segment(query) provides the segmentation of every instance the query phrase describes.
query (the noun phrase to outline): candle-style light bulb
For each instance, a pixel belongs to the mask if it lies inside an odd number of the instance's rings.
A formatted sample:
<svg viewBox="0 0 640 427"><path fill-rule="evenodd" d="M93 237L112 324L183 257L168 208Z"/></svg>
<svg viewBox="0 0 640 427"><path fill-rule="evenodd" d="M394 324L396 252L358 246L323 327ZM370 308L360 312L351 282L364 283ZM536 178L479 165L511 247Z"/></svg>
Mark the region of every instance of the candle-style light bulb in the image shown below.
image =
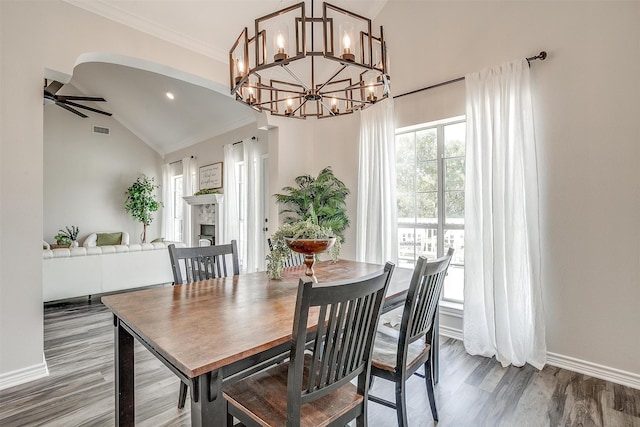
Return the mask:
<svg viewBox="0 0 640 427"><path fill-rule="evenodd" d="M282 32L278 32L276 36L276 42L277 52L274 56L274 62L278 62L287 59L288 55L285 52L286 41L284 36Z"/></svg>
<svg viewBox="0 0 640 427"><path fill-rule="evenodd" d="M249 87L249 91L248 102L250 104L254 104L256 101L255 94L254 96L254 91L252 87Z"/></svg>
<svg viewBox="0 0 640 427"><path fill-rule="evenodd" d="M355 61L355 56L351 51L351 38L348 32L344 32L342 43L343 41L343 53L341 56L342 59L349 61Z"/></svg>
<svg viewBox="0 0 640 427"><path fill-rule="evenodd" d="M369 101L374 102L378 99L377 98L375 95L375 90L373 85L371 84L370 83L368 87L369 93L366 99Z"/></svg>
<svg viewBox="0 0 640 427"><path fill-rule="evenodd" d="M331 112L335 114L339 113L339 111L337 107L337 101L336 97L332 97L331 102Z"/></svg>
<svg viewBox="0 0 640 427"><path fill-rule="evenodd" d="M287 114L291 114L293 111L293 102L292 98L288 98L286 102L286 109L285 113Z"/></svg>
<svg viewBox="0 0 640 427"><path fill-rule="evenodd" d="M236 72L235 83L236 85L241 81L244 74L245 67L244 66L244 62L240 59L238 58L235 63Z"/></svg>

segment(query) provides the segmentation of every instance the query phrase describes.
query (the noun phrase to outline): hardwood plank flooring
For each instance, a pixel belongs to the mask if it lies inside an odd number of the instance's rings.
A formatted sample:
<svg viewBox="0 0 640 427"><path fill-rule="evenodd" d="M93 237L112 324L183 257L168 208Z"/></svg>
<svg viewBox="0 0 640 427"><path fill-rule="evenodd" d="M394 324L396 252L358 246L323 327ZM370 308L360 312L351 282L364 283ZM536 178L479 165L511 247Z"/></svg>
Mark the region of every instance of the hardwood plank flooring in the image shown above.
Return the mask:
<svg viewBox="0 0 640 427"><path fill-rule="evenodd" d="M441 379L435 390L441 427L456 426L567 426L640 427L640 391L554 367L546 367L540 372L529 366L504 368L494 359L469 356L464 350L462 343L451 339L443 339L441 349ZM91 304L84 303L45 307L45 354L50 372L49 377L0 391L0 426L113 426L114 419L113 325L111 313L97 299ZM136 341L136 426L190 426L189 399L184 410L177 410L178 378ZM415 376L408 381L407 401L409 425L413 427L435 426L430 412L423 379ZM373 427L392 427L397 425L394 410L369 402L369 425ZM393 399L393 384L377 378L370 392L387 399Z"/></svg>

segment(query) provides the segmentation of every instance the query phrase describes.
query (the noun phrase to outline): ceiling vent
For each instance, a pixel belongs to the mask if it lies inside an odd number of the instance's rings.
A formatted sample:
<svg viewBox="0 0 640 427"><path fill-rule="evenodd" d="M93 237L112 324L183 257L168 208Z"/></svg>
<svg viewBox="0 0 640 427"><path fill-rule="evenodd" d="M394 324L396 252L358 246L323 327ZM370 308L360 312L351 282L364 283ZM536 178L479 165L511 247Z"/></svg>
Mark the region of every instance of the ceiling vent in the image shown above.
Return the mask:
<svg viewBox="0 0 640 427"><path fill-rule="evenodd" d="M94 125L93 128L93 133L108 135L110 134L110 129L106 127L103 127Z"/></svg>

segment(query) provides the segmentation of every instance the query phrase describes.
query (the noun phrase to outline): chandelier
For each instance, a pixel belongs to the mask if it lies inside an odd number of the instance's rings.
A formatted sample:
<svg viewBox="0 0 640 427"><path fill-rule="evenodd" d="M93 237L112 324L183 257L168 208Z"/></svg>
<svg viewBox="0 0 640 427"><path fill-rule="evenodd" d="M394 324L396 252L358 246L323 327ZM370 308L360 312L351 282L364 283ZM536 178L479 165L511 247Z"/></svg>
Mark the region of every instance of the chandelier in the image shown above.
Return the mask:
<svg viewBox="0 0 640 427"><path fill-rule="evenodd" d="M258 111L267 111L274 115L303 119L312 116L323 118L353 113L389 96L388 56L381 26L379 36L373 36L371 20L328 3L322 3L322 17L315 17L311 0L311 17L306 16L304 1L256 19L254 37L249 37L247 27L243 30L229 52L231 93L239 101Z"/></svg>

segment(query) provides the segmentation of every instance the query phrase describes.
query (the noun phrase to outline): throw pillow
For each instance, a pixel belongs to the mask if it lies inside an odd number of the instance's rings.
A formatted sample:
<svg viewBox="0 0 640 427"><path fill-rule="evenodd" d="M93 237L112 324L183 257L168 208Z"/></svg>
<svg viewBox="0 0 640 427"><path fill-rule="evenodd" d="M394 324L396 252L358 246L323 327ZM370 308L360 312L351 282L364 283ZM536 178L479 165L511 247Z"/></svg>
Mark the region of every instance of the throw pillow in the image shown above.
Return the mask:
<svg viewBox="0 0 640 427"><path fill-rule="evenodd" d="M115 232L113 233L98 233L97 235L96 246L120 245L122 240L122 232Z"/></svg>
<svg viewBox="0 0 640 427"><path fill-rule="evenodd" d="M159 237L151 241L151 243L160 243L164 242L164 237Z"/></svg>

